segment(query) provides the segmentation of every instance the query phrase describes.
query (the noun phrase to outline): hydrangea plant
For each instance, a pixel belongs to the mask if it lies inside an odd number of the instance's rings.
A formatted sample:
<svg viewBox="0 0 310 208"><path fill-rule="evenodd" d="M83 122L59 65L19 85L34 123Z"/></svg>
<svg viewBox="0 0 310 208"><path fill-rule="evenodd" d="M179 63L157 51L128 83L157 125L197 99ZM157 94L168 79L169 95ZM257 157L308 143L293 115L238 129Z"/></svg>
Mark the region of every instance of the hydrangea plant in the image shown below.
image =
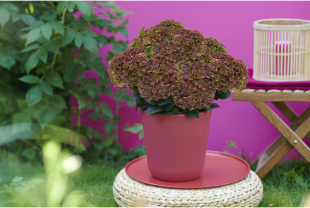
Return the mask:
<svg viewBox="0 0 310 208"><path fill-rule="evenodd" d="M109 75L113 84L118 87L126 87L134 90L134 98L136 102L137 109L139 106L143 110L147 110L147 114L179 114L183 113L188 116L198 118L199 112L208 110L212 112L212 108L220 107L213 100L224 99L230 97L230 90L240 91L245 88L248 80L248 68L242 61L238 60L227 54L225 47L215 38L208 37L196 30L185 29L182 24L173 20L166 20L155 26L146 30L142 29L137 38L133 40L130 47L124 52L116 55L109 63Z"/></svg>

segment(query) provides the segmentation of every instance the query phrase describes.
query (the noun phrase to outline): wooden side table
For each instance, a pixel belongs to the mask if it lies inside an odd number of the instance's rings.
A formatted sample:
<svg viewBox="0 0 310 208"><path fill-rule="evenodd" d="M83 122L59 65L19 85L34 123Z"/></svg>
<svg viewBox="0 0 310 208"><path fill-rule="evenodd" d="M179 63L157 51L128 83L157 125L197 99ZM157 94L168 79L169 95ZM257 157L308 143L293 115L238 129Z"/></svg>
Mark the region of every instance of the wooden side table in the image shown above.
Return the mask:
<svg viewBox="0 0 310 208"><path fill-rule="evenodd" d="M261 178L265 177L274 167L278 163L294 148L310 163L310 149L302 140L305 136L310 142L310 106L299 116L284 102L310 102L310 91L298 90L293 91L289 90L262 90L246 89L241 92L232 92L232 101L250 101L261 113L281 134L259 157L256 161L257 163L256 173ZM292 122L289 127L265 102L270 101Z"/></svg>

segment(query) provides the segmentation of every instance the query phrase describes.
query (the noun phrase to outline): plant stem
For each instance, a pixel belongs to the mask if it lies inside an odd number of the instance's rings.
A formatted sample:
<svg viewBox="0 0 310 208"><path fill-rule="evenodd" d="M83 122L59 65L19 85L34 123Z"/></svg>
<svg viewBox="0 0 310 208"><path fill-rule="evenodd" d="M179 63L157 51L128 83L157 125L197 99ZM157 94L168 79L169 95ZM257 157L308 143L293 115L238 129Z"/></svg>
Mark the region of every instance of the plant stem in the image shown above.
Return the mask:
<svg viewBox="0 0 310 208"><path fill-rule="evenodd" d="M116 103L116 108L115 115L119 116L117 115L119 115L120 104L119 106L119 101L117 98ZM116 137L118 140L118 121L114 121L116 128L115 133L116 131Z"/></svg>
<svg viewBox="0 0 310 208"><path fill-rule="evenodd" d="M78 109L77 116L77 127L80 127L81 123L81 111L82 110Z"/></svg>
<svg viewBox="0 0 310 208"><path fill-rule="evenodd" d="M62 16L62 23L64 26L65 18L65 14L68 6L67 4L63 11Z"/></svg>
<svg viewBox="0 0 310 208"><path fill-rule="evenodd" d="M51 71L53 71L56 60L57 57L57 53L54 53L54 55L51 67Z"/></svg>

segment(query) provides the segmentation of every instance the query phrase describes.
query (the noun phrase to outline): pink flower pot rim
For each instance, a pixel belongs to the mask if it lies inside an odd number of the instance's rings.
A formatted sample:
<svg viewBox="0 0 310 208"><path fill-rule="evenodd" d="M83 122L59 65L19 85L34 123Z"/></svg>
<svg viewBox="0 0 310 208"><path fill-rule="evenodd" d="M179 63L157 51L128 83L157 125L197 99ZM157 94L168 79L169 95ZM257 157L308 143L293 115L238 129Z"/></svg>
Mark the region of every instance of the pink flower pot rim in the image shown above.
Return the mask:
<svg viewBox="0 0 310 208"><path fill-rule="evenodd" d="M168 116L187 116L184 114L174 114L168 115L156 113L157 114L152 114L150 115L155 115ZM206 111L200 112L199 111L199 115L204 113L208 112L207 109ZM147 110L143 110L141 111L145 111ZM188 117L191 118L193 117Z"/></svg>

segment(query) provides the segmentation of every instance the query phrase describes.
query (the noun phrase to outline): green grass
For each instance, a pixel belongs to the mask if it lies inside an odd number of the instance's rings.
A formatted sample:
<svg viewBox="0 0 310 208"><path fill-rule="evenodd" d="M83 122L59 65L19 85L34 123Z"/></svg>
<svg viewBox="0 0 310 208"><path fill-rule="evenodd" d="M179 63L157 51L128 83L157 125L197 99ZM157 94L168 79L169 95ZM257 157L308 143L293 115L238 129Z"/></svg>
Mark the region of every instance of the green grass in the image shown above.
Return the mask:
<svg viewBox="0 0 310 208"><path fill-rule="evenodd" d="M309 182L310 176L310 164L304 161L296 160L290 160L292 161L287 161L275 167L262 181L264 189L264 193L263 198L260 204L261 207L284 207L294 207L301 206L302 201L310 192L310 186Z"/></svg>
<svg viewBox="0 0 310 208"><path fill-rule="evenodd" d="M310 165L304 161L299 161L293 160L291 161L287 161L282 164L278 165L262 180L264 188L264 196L259 206L264 207L274 206L275 207L292 207L300 206L303 199L310 190L309 180L310 176ZM83 202L80 206L112 207L117 206L113 198L112 186L115 176L121 169L121 167L112 167L108 164L98 162L97 164L85 164L80 170L69 176L66 190L66 194L68 194L75 190L80 190ZM45 176L44 166L41 164L24 163L20 164L10 164L0 163L0 191L2 190L5 184L10 184L11 180L16 176L20 176L27 180L34 178L39 178L46 179ZM4 193L0 194L0 206L32 206L28 199L32 196L30 192L32 192L37 195L39 194L42 200L45 196L45 185L44 183L28 191L24 198L23 198L21 194L12 194Z"/></svg>

